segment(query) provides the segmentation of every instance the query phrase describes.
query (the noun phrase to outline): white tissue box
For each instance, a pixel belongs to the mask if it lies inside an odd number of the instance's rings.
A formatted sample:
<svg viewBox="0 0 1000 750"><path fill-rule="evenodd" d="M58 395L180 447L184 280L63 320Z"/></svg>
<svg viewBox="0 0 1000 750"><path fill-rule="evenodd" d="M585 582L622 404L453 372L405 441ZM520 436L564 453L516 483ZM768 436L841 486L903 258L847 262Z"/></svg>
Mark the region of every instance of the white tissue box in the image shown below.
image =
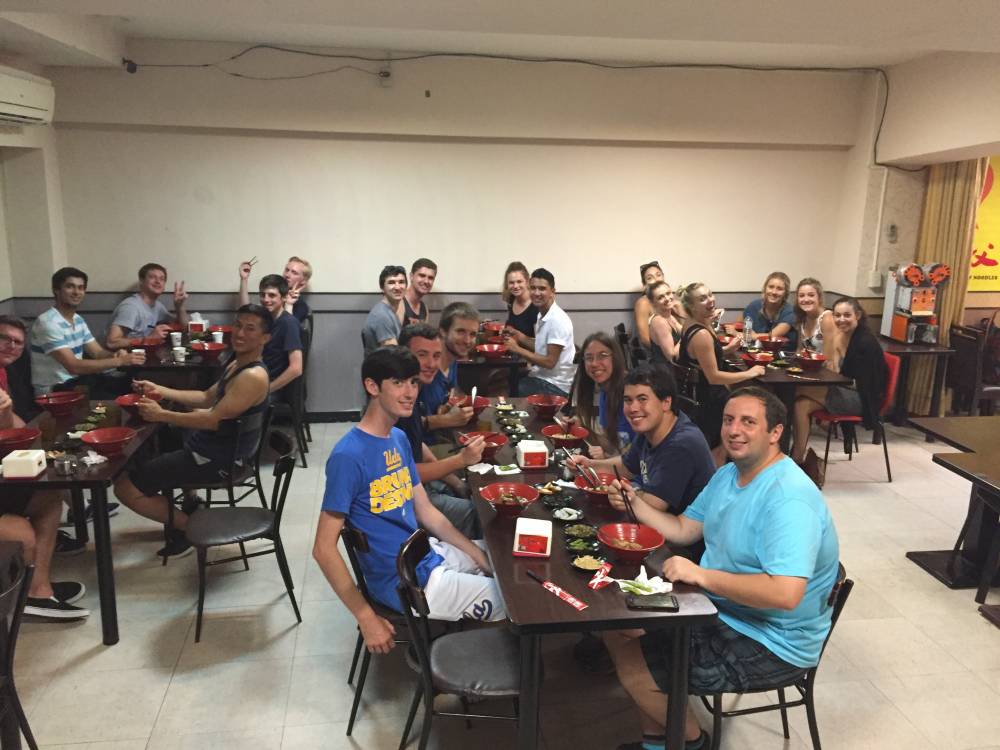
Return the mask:
<svg viewBox="0 0 1000 750"><path fill-rule="evenodd" d="M548 446L544 441L538 440L523 440L518 443L516 450L516 457L518 465L526 469L530 468L543 469L548 467Z"/></svg>
<svg viewBox="0 0 1000 750"><path fill-rule="evenodd" d="M3 475L6 479L25 478L35 478L46 470L46 464L45 451L40 449L22 449L13 451L2 459Z"/></svg>

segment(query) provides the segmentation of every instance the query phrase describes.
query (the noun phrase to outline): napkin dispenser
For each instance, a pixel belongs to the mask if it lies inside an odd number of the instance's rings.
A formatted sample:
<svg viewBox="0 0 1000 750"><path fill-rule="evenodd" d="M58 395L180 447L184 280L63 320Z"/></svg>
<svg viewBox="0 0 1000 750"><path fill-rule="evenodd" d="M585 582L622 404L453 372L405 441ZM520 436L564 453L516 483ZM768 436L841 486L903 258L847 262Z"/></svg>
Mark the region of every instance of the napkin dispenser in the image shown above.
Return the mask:
<svg viewBox="0 0 1000 750"><path fill-rule="evenodd" d="M548 558L551 552L552 530L552 522L548 520L523 517L519 516L516 521L514 534L513 553L516 556L543 558Z"/></svg>
<svg viewBox="0 0 1000 750"><path fill-rule="evenodd" d="M46 462L45 451L40 449L23 449L13 451L2 459L3 476L8 479L23 478L33 478L38 476L46 470Z"/></svg>
<svg viewBox="0 0 1000 750"><path fill-rule="evenodd" d="M518 443L516 450L516 459L519 466L523 469L542 469L547 468L549 459L548 446L544 441L536 440L523 440Z"/></svg>

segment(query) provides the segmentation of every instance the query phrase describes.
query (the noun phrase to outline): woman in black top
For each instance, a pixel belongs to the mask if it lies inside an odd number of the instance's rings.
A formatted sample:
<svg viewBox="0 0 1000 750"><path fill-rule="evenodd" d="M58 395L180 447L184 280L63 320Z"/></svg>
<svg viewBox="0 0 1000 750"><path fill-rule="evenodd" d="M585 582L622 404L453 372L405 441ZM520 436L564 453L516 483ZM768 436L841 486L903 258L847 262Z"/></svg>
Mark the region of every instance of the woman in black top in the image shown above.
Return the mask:
<svg viewBox="0 0 1000 750"><path fill-rule="evenodd" d="M680 300L688 317L681 336L678 365L697 368L699 372L699 386L698 399L700 406L696 421L709 443L718 464L724 461L720 435L724 405L730 387L764 375L766 370L757 364L744 371L735 371L726 364L725 354L738 348L740 342L736 336L724 348L712 328L716 312L715 297L704 283L696 282L681 288Z"/></svg>
<svg viewBox="0 0 1000 750"><path fill-rule="evenodd" d="M791 457L801 463L807 453L811 413L823 409L833 414L860 416L866 429L873 429L887 386L887 370L882 349L877 339L867 326L865 313L856 299L843 296L833 304L833 319L837 333L832 356L827 358L826 366L854 380L851 386L811 387L798 389L794 410L794 440Z"/></svg>
<svg viewBox="0 0 1000 750"><path fill-rule="evenodd" d="M503 287L501 295L508 308L508 317L505 324L531 338L535 337L535 325L538 315L537 309L530 303L529 276L528 270L523 263L515 261L509 264L505 273Z"/></svg>
<svg viewBox="0 0 1000 750"><path fill-rule="evenodd" d="M684 323L674 314L675 304L674 295L670 285L663 281L659 281L647 286L646 296L652 306L653 314L649 320L649 331L651 355L651 362L669 365L677 358Z"/></svg>

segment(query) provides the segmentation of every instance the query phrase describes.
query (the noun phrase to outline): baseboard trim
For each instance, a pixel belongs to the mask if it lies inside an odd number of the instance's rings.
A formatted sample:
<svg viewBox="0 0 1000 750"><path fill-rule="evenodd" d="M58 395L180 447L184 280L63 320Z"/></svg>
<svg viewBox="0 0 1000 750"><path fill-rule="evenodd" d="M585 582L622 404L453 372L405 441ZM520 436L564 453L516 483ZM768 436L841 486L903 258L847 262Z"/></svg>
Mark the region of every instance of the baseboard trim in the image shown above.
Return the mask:
<svg viewBox="0 0 1000 750"><path fill-rule="evenodd" d="M352 411L339 411L309 412L306 416L307 421L311 423L331 423L356 422L360 420L360 411L356 410Z"/></svg>

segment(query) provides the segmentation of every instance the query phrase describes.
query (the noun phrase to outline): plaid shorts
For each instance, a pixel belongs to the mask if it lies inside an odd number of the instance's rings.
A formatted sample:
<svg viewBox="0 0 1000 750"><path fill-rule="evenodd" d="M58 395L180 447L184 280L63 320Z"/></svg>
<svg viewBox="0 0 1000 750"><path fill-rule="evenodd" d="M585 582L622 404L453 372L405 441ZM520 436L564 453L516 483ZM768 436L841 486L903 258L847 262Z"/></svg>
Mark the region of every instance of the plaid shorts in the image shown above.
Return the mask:
<svg viewBox="0 0 1000 750"><path fill-rule="evenodd" d="M761 644L733 629L719 618L710 624L692 628L689 656L688 695L710 695L729 692L744 692L758 688L791 683L809 670L786 663ZM665 693L669 693L672 670L670 661L673 631L668 628L648 632L640 638L643 655L655 683Z"/></svg>

